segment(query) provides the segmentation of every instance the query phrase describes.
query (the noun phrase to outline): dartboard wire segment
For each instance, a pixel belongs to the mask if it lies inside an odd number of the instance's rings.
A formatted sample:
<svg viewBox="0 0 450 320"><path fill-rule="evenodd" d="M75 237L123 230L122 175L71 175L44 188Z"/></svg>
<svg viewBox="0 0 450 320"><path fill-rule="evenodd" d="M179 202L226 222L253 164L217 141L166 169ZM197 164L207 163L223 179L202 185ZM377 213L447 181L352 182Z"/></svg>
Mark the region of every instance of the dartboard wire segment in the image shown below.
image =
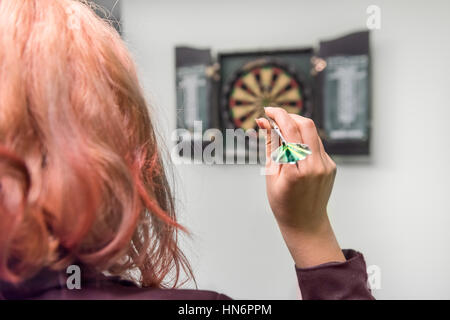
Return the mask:
<svg viewBox="0 0 450 320"><path fill-rule="evenodd" d="M282 67L271 63L267 63L259 66L256 66L239 74L232 83L228 101L228 106L233 124L237 127L245 130L252 129L257 129L255 119L264 115L264 107L269 106L280 107L284 109L289 113L300 114L303 108L303 95L302 88L296 77L293 73Z"/></svg>

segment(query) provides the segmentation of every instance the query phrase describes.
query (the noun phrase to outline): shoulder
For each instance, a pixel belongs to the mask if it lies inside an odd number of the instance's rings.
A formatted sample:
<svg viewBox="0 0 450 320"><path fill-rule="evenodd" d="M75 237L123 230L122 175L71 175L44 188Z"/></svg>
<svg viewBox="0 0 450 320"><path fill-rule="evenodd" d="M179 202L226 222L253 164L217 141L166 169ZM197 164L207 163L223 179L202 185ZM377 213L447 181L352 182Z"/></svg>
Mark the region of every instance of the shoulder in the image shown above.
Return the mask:
<svg viewBox="0 0 450 320"><path fill-rule="evenodd" d="M229 296L212 291L203 290L185 289L142 288L137 286L132 281L123 280L118 277L109 277L101 275L92 276L88 276L81 280L80 288L69 289L67 285L64 277L54 272L44 272L21 286L0 286L0 299L21 299L44 300L229 300Z"/></svg>
<svg viewBox="0 0 450 320"><path fill-rule="evenodd" d="M36 297L36 299L67 300L231 300L231 298L225 295L213 291L189 289L172 289L150 288L142 288L130 285L125 285L118 283L110 283L105 286L88 286L84 288L72 290L69 290L65 288L57 288L47 291Z"/></svg>

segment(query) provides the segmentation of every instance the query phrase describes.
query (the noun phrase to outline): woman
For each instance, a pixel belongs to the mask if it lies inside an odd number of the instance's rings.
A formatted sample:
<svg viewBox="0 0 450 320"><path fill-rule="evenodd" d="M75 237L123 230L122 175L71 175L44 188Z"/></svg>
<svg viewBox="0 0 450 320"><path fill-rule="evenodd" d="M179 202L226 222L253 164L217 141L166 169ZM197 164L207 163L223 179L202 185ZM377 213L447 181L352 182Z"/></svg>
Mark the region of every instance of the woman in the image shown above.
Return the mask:
<svg viewBox="0 0 450 320"><path fill-rule="evenodd" d="M71 0L0 0L0 297L18 299L130 298L135 299L228 299L223 295L207 291L174 289L180 284L180 274L192 275L189 264L177 245L177 233L187 231L177 223L173 203L147 105L138 81L134 64L121 39L114 29L98 18L85 3ZM291 115L280 109L267 108L266 113L278 123L287 139L307 143L312 148L312 155L296 165L278 165L268 160L267 166L274 174L267 176L267 194L281 232L294 261L304 299L370 299L363 255L353 251L340 249L327 216L326 207L331 192L336 170L335 164L325 152L313 122L297 115ZM74 264L81 267L82 290L68 290L66 268ZM271 131L266 119L257 119L258 126ZM266 150L271 151L270 134Z"/></svg>

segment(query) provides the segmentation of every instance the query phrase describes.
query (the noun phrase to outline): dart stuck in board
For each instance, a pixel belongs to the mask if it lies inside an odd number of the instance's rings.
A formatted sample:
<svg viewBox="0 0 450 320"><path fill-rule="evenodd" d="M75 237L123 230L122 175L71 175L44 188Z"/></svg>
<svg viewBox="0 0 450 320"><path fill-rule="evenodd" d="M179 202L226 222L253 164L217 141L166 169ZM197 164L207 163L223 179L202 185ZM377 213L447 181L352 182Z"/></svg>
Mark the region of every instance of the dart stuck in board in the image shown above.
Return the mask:
<svg viewBox="0 0 450 320"><path fill-rule="evenodd" d="M276 149L271 155L271 159L277 163L284 164L292 164L302 160L306 159L308 155L313 154L308 145L300 143L291 143L287 142L275 121L267 116L265 116L269 122L272 128L277 134L280 138L281 142L281 146Z"/></svg>

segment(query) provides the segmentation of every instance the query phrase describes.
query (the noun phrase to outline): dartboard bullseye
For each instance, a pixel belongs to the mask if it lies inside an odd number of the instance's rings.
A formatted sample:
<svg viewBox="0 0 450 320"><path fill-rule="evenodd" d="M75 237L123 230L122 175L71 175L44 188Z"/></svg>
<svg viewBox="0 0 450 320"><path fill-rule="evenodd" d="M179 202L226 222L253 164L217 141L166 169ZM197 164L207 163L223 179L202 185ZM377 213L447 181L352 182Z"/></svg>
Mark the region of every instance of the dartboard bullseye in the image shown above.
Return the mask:
<svg viewBox="0 0 450 320"><path fill-rule="evenodd" d="M295 74L278 65L268 63L255 66L240 73L231 81L230 90L228 94L227 107L232 121L235 127L246 130L257 127L255 119L264 115L264 107L270 106L283 108L290 113L299 114L303 111L304 100L302 88Z"/></svg>

